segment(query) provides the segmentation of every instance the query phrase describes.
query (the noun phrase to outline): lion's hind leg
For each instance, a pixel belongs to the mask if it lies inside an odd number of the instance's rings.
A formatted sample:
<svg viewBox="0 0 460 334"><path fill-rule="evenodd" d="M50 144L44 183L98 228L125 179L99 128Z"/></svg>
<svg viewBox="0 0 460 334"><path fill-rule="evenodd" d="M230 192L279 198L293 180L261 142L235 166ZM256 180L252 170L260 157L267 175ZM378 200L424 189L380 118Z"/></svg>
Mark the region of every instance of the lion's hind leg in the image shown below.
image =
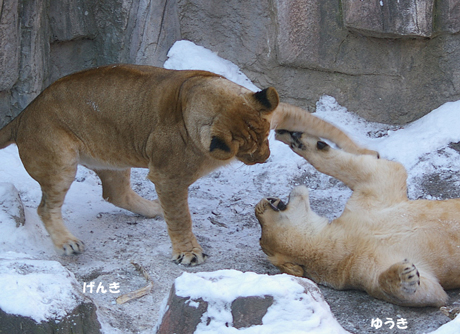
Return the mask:
<svg viewBox="0 0 460 334"><path fill-rule="evenodd" d="M77 169L77 154L75 149L70 141L66 142L64 137L59 141L62 145L58 147L46 143L40 146L40 153L38 154L26 145L18 144L21 159L27 171L40 185L42 192L42 199L37 211L57 250L66 255L77 254L84 251L84 243L74 236L66 227L63 221L61 209L66 195L75 177ZM41 144L40 138L36 138L36 143Z"/></svg>
<svg viewBox="0 0 460 334"><path fill-rule="evenodd" d="M101 180L103 189L103 198L109 202L119 207L138 214L148 217L162 216L163 212L160 204L158 200L151 201L143 198L134 192L131 187L130 178L130 169L123 170L94 170Z"/></svg>
<svg viewBox="0 0 460 334"><path fill-rule="evenodd" d="M388 269L381 273L378 279L379 287L383 293L383 298L394 303L405 306L442 306L447 302L448 296L437 280L428 273L420 272L414 264L406 259L402 261L391 265Z"/></svg>

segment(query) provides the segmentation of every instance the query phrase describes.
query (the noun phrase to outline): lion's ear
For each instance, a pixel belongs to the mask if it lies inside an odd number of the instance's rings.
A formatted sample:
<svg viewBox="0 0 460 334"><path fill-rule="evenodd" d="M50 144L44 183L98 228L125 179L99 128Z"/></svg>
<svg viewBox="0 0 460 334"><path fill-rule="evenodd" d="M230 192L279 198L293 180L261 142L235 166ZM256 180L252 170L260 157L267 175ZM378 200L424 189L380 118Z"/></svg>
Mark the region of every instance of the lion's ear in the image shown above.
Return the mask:
<svg viewBox="0 0 460 334"><path fill-rule="evenodd" d="M226 152L231 152L231 151L230 147L226 144L224 140L216 136L213 136L211 140L210 149L209 147L210 152L213 152L215 150L220 150Z"/></svg>
<svg viewBox="0 0 460 334"><path fill-rule="evenodd" d="M233 158L236 154L237 148L234 143L223 138L218 136L212 136L209 148L210 155L214 158L220 160L227 160Z"/></svg>
<svg viewBox="0 0 460 334"><path fill-rule="evenodd" d="M279 102L279 96L275 88L271 87L269 87L265 89L260 91L253 94L253 97L257 106L256 110L257 109L263 114L269 114L278 106Z"/></svg>
<svg viewBox="0 0 460 334"><path fill-rule="evenodd" d="M209 126L203 126L200 132L201 142L204 148L208 150L209 154L214 158L220 160L227 160L233 158L236 154L238 148L235 143L232 143L232 137L230 133L220 131L214 127L214 130Z"/></svg>

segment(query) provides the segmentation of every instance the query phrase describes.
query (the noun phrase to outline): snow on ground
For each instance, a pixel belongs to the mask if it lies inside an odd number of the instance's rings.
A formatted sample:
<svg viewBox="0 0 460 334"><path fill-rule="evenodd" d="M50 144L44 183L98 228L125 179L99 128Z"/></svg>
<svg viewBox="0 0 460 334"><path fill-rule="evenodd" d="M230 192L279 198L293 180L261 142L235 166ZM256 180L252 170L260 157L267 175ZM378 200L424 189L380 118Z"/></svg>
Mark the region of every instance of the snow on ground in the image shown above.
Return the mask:
<svg viewBox="0 0 460 334"><path fill-rule="evenodd" d="M70 230L85 242L88 251L77 257L58 257L54 251L52 244L35 211L41 196L39 185L30 178L22 166L16 147L12 146L0 151L0 182L14 183L25 206L26 225L16 229L14 220L0 220L0 273L4 273L12 255L38 261L56 261L72 272L80 285L91 281L108 285L113 282L119 283L122 294L136 289L147 284L129 262L133 260L144 265L155 282L154 293L124 305L115 305L116 294L88 294L98 304L98 316L105 333L150 333L161 315L160 306L175 279L184 273L208 272L225 269L259 273L257 289L266 288L264 274L278 274L277 269L270 265L259 247L260 228L253 214L254 206L262 197L273 196L286 197L295 185L306 184L310 189L312 208L320 214L332 218L340 214L344 204L351 192L342 183L320 173L280 142L276 142L272 133L270 137L271 156L265 164L250 166L237 163L214 172L198 181L190 187L190 208L194 222L194 231L199 241L210 256L205 264L194 268L185 268L169 262L171 248L164 221L160 219L147 219L114 207L101 198L100 182L94 173L81 167L63 205L64 218ZM460 142L460 101L446 104L408 126L392 126L368 122L343 108L332 97L324 96L318 101L316 115L342 128L363 145L379 151L382 157L399 161L408 169L410 198L431 197L426 190L433 185L420 183L432 175L441 175L434 181L458 183L458 179L449 179L450 175L459 174L460 156L452 143ZM174 45L165 64L166 68L211 70L253 90L257 90L235 65L220 58L212 52L182 40ZM150 200L156 197L153 185L146 180L147 170L135 169L132 173L133 189ZM22 279L21 273L8 272L9 278L0 275L0 286L10 285L10 280ZM441 327L450 328L438 333L460 333L460 319ZM196 284L190 279L183 289L192 291ZM302 317L303 309L291 310L293 317ZM23 293L35 284L32 279L23 289ZM442 198L450 194L434 194L432 198ZM250 275L240 277L242 286ZM49 316L45 312L36 319Z"/></svg>
<svg viewBox="0 0 460 334"><path fill-rule="evenodd" d="M318 107L315 115L343 129L349 133L352 133L357 142L374 149L378 150L382 158L398 161L413 173L412 169L416 166L422 156L428 153L433 152L446 147L451 143L455 143L460 141L460 133L459 129L460 119L460 101L446 103L437 109L408 125L394 129L389 125L387 130L383 124L368 122L356 115L349 112L344 108L337 104L334 98L325 95L318 103ZM372 136L378 136L378 138L372 138Z"/></svg>

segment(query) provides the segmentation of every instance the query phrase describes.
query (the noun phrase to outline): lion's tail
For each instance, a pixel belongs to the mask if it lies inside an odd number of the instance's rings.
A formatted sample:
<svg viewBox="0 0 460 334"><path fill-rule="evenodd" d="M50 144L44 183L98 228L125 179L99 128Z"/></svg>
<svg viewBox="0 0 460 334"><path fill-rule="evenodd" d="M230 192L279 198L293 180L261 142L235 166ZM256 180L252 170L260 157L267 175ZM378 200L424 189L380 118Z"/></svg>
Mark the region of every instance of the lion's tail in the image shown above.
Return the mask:
<svg viewBox="0 0 460 334"><path fill-rule="evenodd" d="M16 132L19 116L2 128L0 130L0 149L2 149L14 143L15 143Z"/></svg>

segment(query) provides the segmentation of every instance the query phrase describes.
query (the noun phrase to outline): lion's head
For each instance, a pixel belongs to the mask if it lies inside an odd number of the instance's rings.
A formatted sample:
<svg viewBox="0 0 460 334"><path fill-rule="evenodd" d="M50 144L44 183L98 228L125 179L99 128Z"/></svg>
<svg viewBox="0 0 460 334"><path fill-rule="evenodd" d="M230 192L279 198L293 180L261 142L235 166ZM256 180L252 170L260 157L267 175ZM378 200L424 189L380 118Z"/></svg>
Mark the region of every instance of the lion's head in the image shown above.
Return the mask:
<svg viewBox="0 0 460 334"><path fill-rule="evenodd" d="M270 256L296 245L306 244L309 236L317 233L322 226L327 225L327 218L319 216L311 210L309 198L309 190L304 186L298 186L291 191L287 205L278 198L264 198L255 206L255 214L262 228L262 234L260 240L260 244L265 253Z"/></svg>
<svg viewBox="0 0 460 334"><path fill-rule="evenodd" d="M278 94L274 88L270 87L261 91L254 93L245 88L220 77L208 77L201 80L195 80L195 85L191 87L188 102L187 123L189 131L197 131L202 149L206 150L209 155L218 160L228 160L235 157L244 163L250 165L265 162L270 154L268 139L270 128L270 116L279 104Z"/></svg>

